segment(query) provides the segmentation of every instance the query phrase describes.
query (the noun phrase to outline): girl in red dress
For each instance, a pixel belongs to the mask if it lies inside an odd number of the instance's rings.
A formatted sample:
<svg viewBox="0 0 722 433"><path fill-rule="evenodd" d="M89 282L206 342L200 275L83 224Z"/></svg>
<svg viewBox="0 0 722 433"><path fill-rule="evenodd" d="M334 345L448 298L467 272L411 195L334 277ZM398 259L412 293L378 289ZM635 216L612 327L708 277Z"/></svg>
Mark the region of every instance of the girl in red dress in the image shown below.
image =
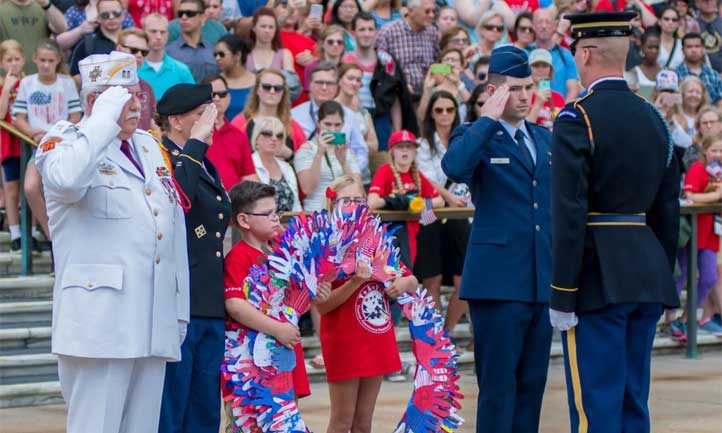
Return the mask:
<svg viewBox="0 0 722 433"><path fill-rule="evenodd" d="M373 412L384 374L400 371L401 365L387 297L397 297L406 292L414 292L419 282L404 267L404 276L397 278L390 287L384 288L381 283L368 279L372 272L366 263L358 261L355 276L332 282L331 294L325 302L317 304L321 317L320 336L328 383L331 411L327 433L371 432ZM367 204L363 185L351 176L344 175L335 179L327 189L326 202L328 210L337 207L351 211L354 207Z"/></svg>
<svg viewBox="0 0 722 433"><path fill-rule="evenodd" d="M11 238L11 250L16 251L20 249L19 200L20 196L19 191L21 146L20 139L12 135L7 131L0 129L0 161L2 165L3 185L6 212ZM20 82L23 77L22 73L25 61L22 45L15 40L9 39L0 43L0 68L6 72L4 80L0 80L0 119L12 125L11 108L16 98Z"/></svg>

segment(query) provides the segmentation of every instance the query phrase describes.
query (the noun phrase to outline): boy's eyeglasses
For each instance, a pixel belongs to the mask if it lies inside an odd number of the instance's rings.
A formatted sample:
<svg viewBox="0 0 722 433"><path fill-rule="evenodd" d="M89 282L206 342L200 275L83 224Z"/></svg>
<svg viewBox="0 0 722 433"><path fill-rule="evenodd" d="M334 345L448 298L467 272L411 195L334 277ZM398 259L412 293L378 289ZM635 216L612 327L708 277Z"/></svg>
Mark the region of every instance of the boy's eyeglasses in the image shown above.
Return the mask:
<svg viewBox="0 0 722 433"><path fill-rule="evenodd" d="M283 215L283 211L268 211L270 212L258 213L244 212L245 214L255 216L261 216L265 217L271 221L280 221Z"/></svg>
<svg viewBox="0 0 722 433"><path fill-rule="evenodd" d="M102 12L98 15L100 19L107 20L111 18L118 18L122 16L123 12L122 10L118 9L111 11L106 11Z"/></svg>
<svg viewBox="0 0 722 433"><path fill-rule="evenodd" d="M343 197L345 198L340 198L334 201L334 204L340 204L341 206L358 205L363 205L367 204L367 199L364 197Z"/></svg>

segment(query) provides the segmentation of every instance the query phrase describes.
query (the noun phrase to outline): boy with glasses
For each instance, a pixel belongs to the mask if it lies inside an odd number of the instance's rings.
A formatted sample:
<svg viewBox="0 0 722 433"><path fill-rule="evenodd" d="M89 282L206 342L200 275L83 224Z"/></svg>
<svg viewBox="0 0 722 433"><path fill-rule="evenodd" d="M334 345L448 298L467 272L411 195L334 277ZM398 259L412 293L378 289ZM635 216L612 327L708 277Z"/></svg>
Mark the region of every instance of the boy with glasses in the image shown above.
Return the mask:
<svg viewBox="0 0 722 433"><path fill-rule="evenodd" d="M228 33L226 27L218 19L221 10L221 0L206 0L205 3L204 21L200 31L201 35L201 39L211 45L215 45L220 37ZM176 18L169 22L168 30L169 34L168 38L169 42L173 42L179 38L181 33L180 18Z"/></svg>

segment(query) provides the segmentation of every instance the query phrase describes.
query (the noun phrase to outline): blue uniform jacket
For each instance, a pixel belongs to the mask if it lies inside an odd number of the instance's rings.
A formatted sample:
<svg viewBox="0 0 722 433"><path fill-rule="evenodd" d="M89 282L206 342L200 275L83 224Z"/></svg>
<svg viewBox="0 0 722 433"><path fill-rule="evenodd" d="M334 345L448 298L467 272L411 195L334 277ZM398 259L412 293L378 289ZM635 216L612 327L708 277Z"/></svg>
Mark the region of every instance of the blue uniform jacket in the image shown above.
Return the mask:
<svg viewBox="0 0 722 433"><path fill-rule="evenodd" d="M551 266L551 134L545 129L527 122L526 127L536 146L536 163L533 168L524 163L523 155L516 142L499 122L484 116L474 123L461 125L455 129L450 140L449 148L442 161L442 169L452 181L466 183L470 188L475 211L471 235L466 254L460 298L470 300L491 300L546 303L549 299Z"/></svg>

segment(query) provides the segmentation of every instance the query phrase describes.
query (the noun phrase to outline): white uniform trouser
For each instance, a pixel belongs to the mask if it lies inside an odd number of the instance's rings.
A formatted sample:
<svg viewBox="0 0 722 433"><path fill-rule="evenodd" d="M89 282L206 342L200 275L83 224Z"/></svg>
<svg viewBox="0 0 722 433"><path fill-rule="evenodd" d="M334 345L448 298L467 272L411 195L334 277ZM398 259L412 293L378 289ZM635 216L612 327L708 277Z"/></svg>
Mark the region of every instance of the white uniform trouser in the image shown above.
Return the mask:
<svg viewBox="0 0 722 433"><path fill-rule="evenodd" d="M155 358L105 359L58 356L58 365L61 388L67 407L67 433L157 433L158 429L161 401L167 360Z"/></svg>

